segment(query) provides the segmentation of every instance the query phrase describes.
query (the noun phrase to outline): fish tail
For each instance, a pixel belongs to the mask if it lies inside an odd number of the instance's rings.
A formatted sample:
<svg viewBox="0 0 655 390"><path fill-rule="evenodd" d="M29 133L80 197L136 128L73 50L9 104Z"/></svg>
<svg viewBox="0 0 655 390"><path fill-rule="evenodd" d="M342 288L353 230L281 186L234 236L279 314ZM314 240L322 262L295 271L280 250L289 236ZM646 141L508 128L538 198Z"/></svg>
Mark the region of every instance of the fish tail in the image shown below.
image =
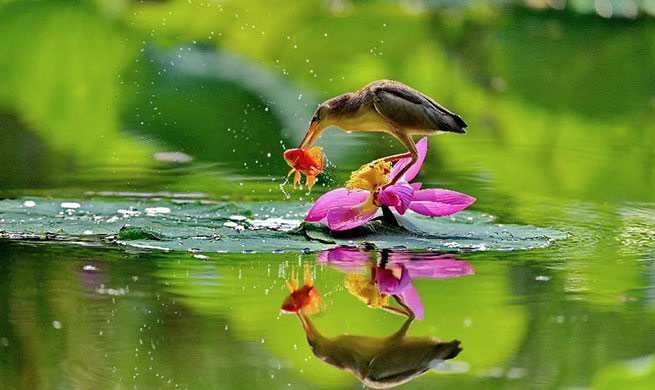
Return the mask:
<svg viewBox="0 0 655 390"><path fill-rule="evenodd" d="M305 265L304 274L304 284L309 286L313 286L313 280L309 264L307 264Z"/></svg>
<svg viewBox="0 0 655 390"><path fill-rule="evenodd" d="M317 146L312 148L311 148L306 152L307 156L314 164L318 165L322 158L323 157L322 152L322 147Z"/></svg>
<svg viewBox="0 0 655 390"><path fill-rule="evenodd" d="M316 181L316 176L312 175L307 175L306 179L306 183L308 190L311 190L312 187Z"/></svg>
<svg viewBox="0 0 655 390"><path fill-rule="evenodd" d="M298 289L298 279L294 269L293 267L292 270L291 274L292 284L294 291Z"/></svg>

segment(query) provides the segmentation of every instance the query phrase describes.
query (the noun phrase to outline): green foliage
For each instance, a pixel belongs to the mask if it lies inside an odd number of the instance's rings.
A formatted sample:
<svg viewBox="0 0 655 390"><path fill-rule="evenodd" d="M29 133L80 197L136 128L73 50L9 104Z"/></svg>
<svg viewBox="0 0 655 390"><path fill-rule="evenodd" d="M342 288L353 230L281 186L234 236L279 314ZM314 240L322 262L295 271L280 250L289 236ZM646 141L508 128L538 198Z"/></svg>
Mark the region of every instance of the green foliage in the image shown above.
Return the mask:
<svg viewBox="0 0 655 390"><path fill-rule="evenodd" d="M636 359L611 365L607 367L598 374L592 388L595 390L616 389L646 390L651 388L655 380L655 358L651 355Z"/></svg>
<svg viewBox="0 0 655 390"><path fill-rule="evenodd" d="M0 34L3 38L3 44L0 48L0 103L4 109L15 113L33 132L21 135L26 138L36 136L59 156L65 156L79 164L94 165L113 160L148 165L148 148L118 134L118 102L116 98L120 84L120 73L129 60L135 58L134 48L116 23L107 19L89 2L11 2L0 7ZM48 163L66 169L58 158L49 158Z"/></svg>

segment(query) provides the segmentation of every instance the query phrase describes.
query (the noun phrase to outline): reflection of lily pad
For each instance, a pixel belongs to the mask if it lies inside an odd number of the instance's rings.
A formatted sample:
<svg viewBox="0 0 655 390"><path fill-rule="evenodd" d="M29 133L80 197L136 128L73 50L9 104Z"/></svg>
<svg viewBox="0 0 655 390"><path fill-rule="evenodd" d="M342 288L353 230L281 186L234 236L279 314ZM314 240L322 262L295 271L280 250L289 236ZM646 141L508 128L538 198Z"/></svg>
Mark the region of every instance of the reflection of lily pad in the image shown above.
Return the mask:
<svg viewBox="0 0 655 390"><path fill-rule="evenodd" d="M310 205L294 203L216 203L193 201L95 200L7 199L0 202L0 237L19 239L41 238L59 240L84 237L91 239L104 239L115 236L119 244L131 247L150 249L203 251L208 252L263 252L317 250L330 248L336 245L358 245L363 242L381 248L403 247L411 249L470 250L504 250L527 249L546 246L554 240L564 238L565 234L556 230L514 225L499 225L491 223L493 218L483 213L466 211L450 217L432 218L409 213L399 219L400 227L391 225L381 220L374 220L359 228L344 232L332 232L323 224L301 222Z"/></svg>

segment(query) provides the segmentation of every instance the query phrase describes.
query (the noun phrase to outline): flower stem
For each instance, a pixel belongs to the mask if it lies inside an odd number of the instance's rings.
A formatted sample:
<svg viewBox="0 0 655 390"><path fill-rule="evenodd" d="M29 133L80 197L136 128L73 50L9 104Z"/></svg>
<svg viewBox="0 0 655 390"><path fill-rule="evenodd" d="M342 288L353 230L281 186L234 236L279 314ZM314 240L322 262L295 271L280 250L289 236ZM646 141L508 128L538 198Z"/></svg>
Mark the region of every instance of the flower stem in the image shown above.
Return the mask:
<svg viewBox="0 0 655 390"><path fill-rule="evenodd" d="M396 218L388 206L386 206L382 205L381 207L383 214L383 218L381 219L385 222L394 226L400 226Z"/></svg>

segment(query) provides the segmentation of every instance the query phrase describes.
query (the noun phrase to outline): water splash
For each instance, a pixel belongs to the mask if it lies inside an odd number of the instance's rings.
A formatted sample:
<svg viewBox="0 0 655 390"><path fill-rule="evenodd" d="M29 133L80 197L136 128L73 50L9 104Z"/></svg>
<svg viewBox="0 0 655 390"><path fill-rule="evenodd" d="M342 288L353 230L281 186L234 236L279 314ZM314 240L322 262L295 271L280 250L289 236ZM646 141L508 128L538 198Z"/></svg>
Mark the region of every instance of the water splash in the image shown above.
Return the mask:
<svg viewBox="0 0 655 390"><path fill-rule="evenodd" d="M290 199L290 197L291 197L289 193L285 191L284 187L289 183L289 176L285 177L283 182L279 185L280 190L283 194L285 197L285 199Z"/></svg>

